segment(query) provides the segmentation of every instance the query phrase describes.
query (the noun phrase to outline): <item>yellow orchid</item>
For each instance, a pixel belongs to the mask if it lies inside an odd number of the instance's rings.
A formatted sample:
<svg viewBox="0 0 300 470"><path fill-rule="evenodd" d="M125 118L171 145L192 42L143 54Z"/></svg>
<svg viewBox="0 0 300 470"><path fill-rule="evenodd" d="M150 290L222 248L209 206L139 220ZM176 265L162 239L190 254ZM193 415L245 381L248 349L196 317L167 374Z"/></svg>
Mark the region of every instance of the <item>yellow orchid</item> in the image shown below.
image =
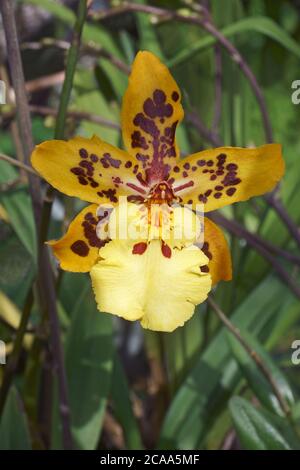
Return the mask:
<svg viewBox="0 0 300 470"><path fill-rule="evenodd" d="M152 53L144 51L138 53L134 61L122 107L122 127L123 139L127 152L114 147L94 136L90 139L79 137L66 141L47 141L37 146L32 155L32 165L54 187L70 196L76 196L93 204L82 210L72 222L65 236L61 240L49 242L63 269L78 272L90 272L99 311L115 314L130 320L139 320L144 328L163 331L171 331L180 326L192 316L196 305L205 300L212 286L221 280L230 280L232 275L230 254L223 232L207 218L204 218L204 243L197 243L198 237L189 240L184 236L179 240L173 233L170 239L165 239L160 231L152 236L142 236L135 240L118 237L113 240L108 229L106 240L98 236L99 223L104 217L98 209L101 204L110 204L116 216L120 210L117 204L120 196L127 197L129 220L136 224L142 217L143 208L153 204L164 205L171 208L171 232L176 227L173 218L183 204L195 205L201 203L205 212L270 191L282 177L284 168L280 144L265 145L258 148L241 148L225 147L207 150L180 159L175 137L176 128L183 117L179 88L168 70ZM147 218L146 226L162 228L160 215L158 225ZM175 201L178 208L172 208Z"/></svg>

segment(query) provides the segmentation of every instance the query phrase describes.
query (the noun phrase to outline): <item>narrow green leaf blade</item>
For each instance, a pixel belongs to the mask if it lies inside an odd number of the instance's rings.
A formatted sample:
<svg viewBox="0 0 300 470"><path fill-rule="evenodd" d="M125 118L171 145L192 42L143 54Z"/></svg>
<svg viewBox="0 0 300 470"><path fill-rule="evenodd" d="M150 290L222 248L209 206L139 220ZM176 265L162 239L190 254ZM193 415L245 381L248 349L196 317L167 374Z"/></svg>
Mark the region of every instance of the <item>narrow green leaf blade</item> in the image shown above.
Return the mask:
<svg viewBox="0 0 300 470"><path fill-rule="evenodd" d="M24 410L16 389L12 387L9 392L0 422L0 450L30 450L31 448L29 430Z"/></svg>
<svg viewBox="0 0 300 470"><path fill-rule="evenodd" d="M140 432L132 409L132 404L130 398L130 391L128 383L121 363L119 357L115 354L112 382L111 392L115 416L116 416L123 428L126 445L128 450L137 450L143 448Z"/></svg>
<svg viewBox="0 0 300 470"><path fill-rule="evenodd" d="M241 344L232 334L227 332L227 338L234 357L238 363L243 374L252 390L263 405L270 410L281 416L284 415L283 411L271 385L254 361L249 355ZM241 335L255 353L257 353L266 368L269 372L279 391L288 404L292 406L294 402L294 398L293 393L285 377L271 357L251 334L244 330L240 330Z"/></svg>
<svg viewBox="0 0 300 470"><path fill-rule="evenodd" d="M263 414L246 400L240 397L233 397L230 401L229 407L236 431L243 447L248 450L290 450L291 448L289 444L274 426L269 422Z"/></svg>

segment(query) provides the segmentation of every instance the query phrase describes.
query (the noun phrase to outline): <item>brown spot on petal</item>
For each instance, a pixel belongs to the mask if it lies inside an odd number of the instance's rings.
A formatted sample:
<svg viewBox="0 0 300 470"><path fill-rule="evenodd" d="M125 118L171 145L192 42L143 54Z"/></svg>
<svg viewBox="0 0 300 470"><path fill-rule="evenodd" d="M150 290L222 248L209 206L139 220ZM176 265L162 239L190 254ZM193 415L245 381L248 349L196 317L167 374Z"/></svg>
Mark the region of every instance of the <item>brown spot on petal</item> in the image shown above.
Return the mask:
<svg viewBox="0 0 300 470"><path fill-rule="evenodd" d="M232 163L231 163L227 165L226 168L227 170L232 171L237 170L238 168L238 166L236 164Z"/></svg>
<svg viewBox="0 0 300 470"><path fill-rule="evenodd" d="M95 163L97 163L99 158L98 157L97 155L93 154L91 154L90 157L91 161Z"/></svg>
<svg viewBox="0 0 300 470"><path fill-rule="evenodd" d="M88 158L88 153L86 149L85 148L81 148L79 151L79 154L81 158Z"/></svg>
<svg viewBox="0 0 300 470"><path fill-rule="evenodd" d="M84 257L86 257L87 256L89 252L89 248L86 242L82 240L77 240L70 247L73 252L79 256Z"/></svg>
<svg viewBox="0 0 300 470"><path fill-rule="evenodd" d="M79 176L78 179L79 183L83 185L87 185L88 183L88 182L85 178L84 176Z"/></svg>
<svg viewBox="0 0 300 470"><path fill-rule="evenodd" d="M173 91L172 96L171 94L173 101L177 102L179 98L179 95L177 91Z"/></svg>
<svg viewBox="0 0 300 470"><path fill-rule="evenodd" d="M208 265L205 265L200 267L201 272L205 273L209 273L209 269Z"/></svg>
<svg viewBox="0 0 300 470"><path fill-rule="evenodd" d="M226 194L229 196L234 196L232 195L236 192L236 188L230 188L226 190Z"/></svg>

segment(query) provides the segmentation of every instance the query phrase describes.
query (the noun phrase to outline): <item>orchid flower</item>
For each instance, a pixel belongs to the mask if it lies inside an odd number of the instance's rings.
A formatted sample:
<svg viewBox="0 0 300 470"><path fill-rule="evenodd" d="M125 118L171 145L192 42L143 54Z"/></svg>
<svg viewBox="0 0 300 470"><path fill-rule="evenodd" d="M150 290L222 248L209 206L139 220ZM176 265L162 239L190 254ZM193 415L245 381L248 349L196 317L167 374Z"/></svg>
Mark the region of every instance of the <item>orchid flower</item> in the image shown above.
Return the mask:
<svg viewBox="0 0 300 470"><path fill-rule="evenodd" d="M78 272L90 272L96 300L100 311L117 315L131 321L139 320L144 328L162 331L172 331L186 322L194 314L195 306L205 300L212 286L222 280L230 280L232 276L231 257L226 240L221 230L208 218L204 217L204 231L202 243L198 243L198 235L190 240L183 236L179 241L174 234L174 217L178 212L186 210L181 206L202 204L205 213L222 207L272 190L283 176L284 168L280 144L270 144L255 148L241 148L227 147L205 150L180 159L178 146L175 139L175 131L183 116L180 91L169 71L151 52L138 52L133 64L128 87L122 103L122 133L126 151L118 149L95 136L91 138L76 137L68 141L53 140L44 142L36 147L32 155L32 165L50 184L65 194L78 197L92 204L84 208L71 223L67 232L60 240L49 242L63 270ZM99 226L104 216L98 212L100 206L110 204L116 216L118 212L118 201L122 195L128 202L129 221L137 224L143 217L143 209L152 204L170 206L172 238L167 239L160 233L135 239L111 238L109 227L106 239L99 237ZM161 228L161 216L158 223L149 218L144 219L149 228L154 226ZM198 216L191 210L194 218Z"/></svg>

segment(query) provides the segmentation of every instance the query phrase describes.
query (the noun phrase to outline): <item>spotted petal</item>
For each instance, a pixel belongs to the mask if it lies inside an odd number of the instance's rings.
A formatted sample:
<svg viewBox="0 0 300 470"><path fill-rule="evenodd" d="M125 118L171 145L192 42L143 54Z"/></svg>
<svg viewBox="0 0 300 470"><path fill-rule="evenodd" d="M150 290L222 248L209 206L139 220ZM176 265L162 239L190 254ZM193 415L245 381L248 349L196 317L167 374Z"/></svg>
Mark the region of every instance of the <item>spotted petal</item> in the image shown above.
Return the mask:
<svg viewBox="0 0 300 470"><path fill-rule="evenodd" d="M56 257L59 260L61 268L68 271L79 272L88 272L96 262L98 257L99 248L104 245L104 241L97 238L96 229L99 219L96 214L97 208L97 204L92 204L83 209L75 218L71 223L66 234L59 240L50 241L47 243L51 246Z"/></svg>
<svg viewBox="0 0 300 470"><path fill-rule="evenodd" d="M127 242L115 241L109 242L100 252L101 259L91 270L92 283L99 310L105 312L117 315L131 321L140 320L143 327L148 329L160 331L172 331L176 328L183 325L194 313L195 306L205 300L211 287L211 278L209 274L201 272L200 267L208 262L207 257L197 248L172 249L170 257L162 256L161 241L153 240L142 254L133 254L131 246Z"/></svg>
<svg viewBox="0 0 300 470"><path fill-rule="evenodd" d="M139 197L144 197L145 193L144 185L138 163L131 156L94 136L92 139L77 137L68 141L54 140L44 142L36 147L31 157L32 165L53 187L70 196L75 196L87 201L96 203L107 202L116 203L120 195L129 195Z"/></svg>
<svg viewBox="0 0 300 470"><path fill-rule="evenodd" d="M211 211L232 203L249 199L251 197L263 194L273 189L284 174L284 162L282 156L280 144L270 144L255 148L242 148L226 147L209 150L194 154L184 159L173 167L170 177L174 182L175 194L180 197L184 203L195 204L204 203L204 211Z"/></svg>
<svg viewBox="0 0 300 470"><path fill-rule="evenodd" d="M152 53L145 51L138 53L134 61L129 79L129 85L123 99L122 114L122 124L123 140L128 152L136 157L147 171L148 178L151 182L163 179L167 174L170 165L178 154L178 150L175 140L176 127L183 117L183 111L180 101L180 92L177 85L166 66L161 63Z"/></svg>
<svg viewBox="0 0 300 470"><path fill-rule="evenodd" d="M221 229L209 219L206 217L204 220L204 243L202 247L202 250L209 259L208 265L201 268L203 272L209 272L212 279L212 286L222 280L229 281L232 279L232 266L231 257L228 245L224 235Z"/></svg>

